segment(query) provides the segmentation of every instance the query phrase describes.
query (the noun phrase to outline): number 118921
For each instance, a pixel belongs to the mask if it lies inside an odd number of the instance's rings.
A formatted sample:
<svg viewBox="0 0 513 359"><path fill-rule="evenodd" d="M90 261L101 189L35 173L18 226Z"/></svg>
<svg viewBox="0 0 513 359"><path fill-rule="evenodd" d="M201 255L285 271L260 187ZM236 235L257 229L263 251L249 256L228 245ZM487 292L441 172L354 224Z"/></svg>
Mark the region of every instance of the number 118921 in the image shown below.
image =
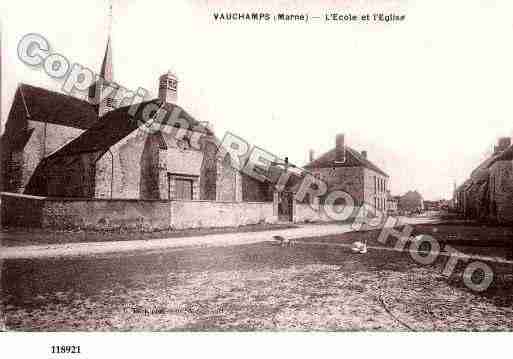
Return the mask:
<svg viewBox="0 0 513 359"><path fill-rule="evenodd" d="M51 346L51 353L54 354L80 354L80 346L71 345L57 345L55 346Z"/></svg>

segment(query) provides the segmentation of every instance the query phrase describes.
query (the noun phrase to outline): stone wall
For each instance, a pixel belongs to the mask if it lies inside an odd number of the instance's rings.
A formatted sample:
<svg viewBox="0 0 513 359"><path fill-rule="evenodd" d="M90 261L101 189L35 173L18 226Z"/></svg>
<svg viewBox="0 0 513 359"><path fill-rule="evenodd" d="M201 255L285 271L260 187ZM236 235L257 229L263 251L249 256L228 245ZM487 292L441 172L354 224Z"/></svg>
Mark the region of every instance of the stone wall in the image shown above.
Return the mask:
<svg viewBox="0 0 513 359"><path fill-rule="evenodd" d="M1 222L2 226L21 227L39 228L43 226L43 218L44 197L31 196L20 194L12 194L6 195L2 192L1 199Z"/></svg>
<svg viewBox="0 0 513 359"><path fill-rule="evenodd" d="M351 211L350 215L344 215L348 212L341 212L345 210L345 206L333 206L333 211L336 213L345 213L342 215L335 214L334 216L327 213L323 205L313 206L309 204L299 203L295 202L293 218L295 223L308 222L332 222L336 221L341 218L348 219L353 217L356 215L355 206L347 210Z"/></svg>
<svg viewBox="0 0 513 359"><path fill-rule="evenodd" d="M221 227L233 227L252 224L263 223L272 223L276 222L276 218L274 214L272 202L221 202L199 201L171 201L172 225L173 229L196 228Z"/></svg>
<svg viewBox="0 0 513 359"><path fill-rule="evenodd" d="M168 229L170 224L170 205L168 201L136 200L126 200L122 199L112 200L54 198L7 194L2 193L2 226L62 229L88 229L103 230L124 228L131 229L159 230Z"/></svg>
<svg viewBox="0 0 513 359"><path fill-rule="evenodd" d="M152 199L168 199L174 195L174 178L186 178L193 181L193 199L216 200L216 190L223 191L223 185L227 186L229 191L233 184L229 180L216 183L217 175L217 168L215 153L216 147L206 140L201 150L197 150L192 147L186 149L178 147L176 139L170 133L157 133L149 135L142 131L136 130L110 148L98 161L96 165L96 176L95 197L101 198Z"/></svg>
<svg viewBox="0 0 513 359"><path fill-rule="evenodd" d="M23 149L18 149L13 157L15 158L20 170L15 173L11 173L7 172L2 175L6 178L6 183L13 183L5 188L12 191L23 193L34 172L44 157L49 155L67 143L81 134L83 130L65 126L47 123L45 127L45 123L36 121L28 121L28 129L34 130L33 131Z"/></svg>
<svg viewBox="0 0 513 359"><path fill-rule="evenodd" d="M264 203L198 201L139 200L127 199L77 199L41 197L7 193L1 193L2 226L62 229L83 229L104 230L124 228L153 231L158 230L215 227L230 227L261 223L276 223L272 202Z"/></svg>
<svg viewBox="0 0 513 359"><path fill-rule="evenodd" d="M219 201L224 201L233 202L237 200L237 184L241 180L237 181L237 177L239 176L238 171L231 167L230 162L228 154L223 162L219 161L217 163L217 182L216 187L218 188L216 200Z"/></svg>
<svg viewBox="0 0 513 359"><path fill-rule="evenodd" d="M336 167L334 168L321 168L312 170L313 173L320 175L320 179L326 183L328 187L328 193L335 190L342 190L349 194L355 202L355 205L362 205L365 196L364 191L364 169L361 167Z"/></svg>

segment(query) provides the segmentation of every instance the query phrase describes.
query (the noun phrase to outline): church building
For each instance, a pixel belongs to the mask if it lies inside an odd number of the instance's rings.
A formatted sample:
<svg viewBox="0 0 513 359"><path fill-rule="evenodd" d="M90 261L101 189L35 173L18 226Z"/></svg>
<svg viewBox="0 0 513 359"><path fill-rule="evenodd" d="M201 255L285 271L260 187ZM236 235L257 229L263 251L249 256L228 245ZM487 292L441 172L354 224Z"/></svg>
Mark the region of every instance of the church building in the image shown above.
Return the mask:
<svg viewBox="0 0 513 359"><path fill-rule="evenodd" d="M218 142L211 128L195 119L178 104L178 77L172 72L164 73L158 80L158 98L123 107L112 88L119 88L113 78L112 43L109 35L99 77L90 87L87 101L25 84L19 84L2 138L2 191L42 196L108 199L159 199L202 200L236 202L245 201L272 201L272 190L263 184L232 168L230 158L217 158ZM158 128L149 124L158 119Z"/></svg>

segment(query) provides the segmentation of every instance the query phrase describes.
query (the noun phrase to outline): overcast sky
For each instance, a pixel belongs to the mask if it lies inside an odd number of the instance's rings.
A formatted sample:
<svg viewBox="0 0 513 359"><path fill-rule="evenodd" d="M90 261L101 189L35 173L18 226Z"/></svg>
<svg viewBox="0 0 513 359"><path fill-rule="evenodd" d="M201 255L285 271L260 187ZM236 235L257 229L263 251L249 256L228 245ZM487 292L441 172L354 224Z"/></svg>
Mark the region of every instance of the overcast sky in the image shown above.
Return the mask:
<svg viewBox="0 0 513 359"><path fill-rule="evenodd" d="M244 8L236 6L237 1L114 0L114 22L112 28L114 80L129 88L145 87L156 95L159 75L172 67L179 75L179 104L201 121L210 121L219 137L230 131L279 156L287 156L298 165L304 165L310 148L318 155L334 147L336 133L345 133L347 144L357 150L367 150L369 159L389 173L391 193L397 194L416 189L427 199L450 198L454 181L461 183L490 150L498 136L513 136L512 106L513 66L513 11L510 1L478 0L443 1L439 0L408 1L394 0L274 1L246 1ZM17 84L22 82L58 91L62 82L50 79L43 70L29 68L16 58L17 43L24 34L34 32L42 34L50 41L51 49L98 72L106 45L108 2L104 0L73 1L67 0L37 1L2 1L0 8L3 23L2 46L2 121L6 119ZM406 15L406 22L386 25L309 23L305 24L220 24L213 21L212 13L216 10L309 11L318 17L335 10L342 13L393 12Z"/></svg>

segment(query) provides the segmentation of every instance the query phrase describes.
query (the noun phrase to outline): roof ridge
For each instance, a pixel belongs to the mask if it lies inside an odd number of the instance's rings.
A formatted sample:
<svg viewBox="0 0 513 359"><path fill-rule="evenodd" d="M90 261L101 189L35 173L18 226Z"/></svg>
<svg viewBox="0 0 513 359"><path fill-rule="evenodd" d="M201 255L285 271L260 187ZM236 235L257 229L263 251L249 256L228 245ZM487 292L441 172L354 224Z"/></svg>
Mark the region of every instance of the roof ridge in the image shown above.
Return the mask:
<svg viewBox="0 0 513 359"><path fill-rule="evenodd" d="M21 82L20 84L19 82L18 88L29 88L39 90L41 90L55 95L65 97L63 98L68 98L85 104L92 107L91 103L83 99L57 91L58 90L53 90L42 87L29 84Z"/></svg>
<svg viewBox="0 0 513 359"><path fill-rule="evenodd" d="M360 152L351 147L346 145L345 147L348 152L353 156L355 161L358 165L375 171L384 175L388 177L388 174L382 170L375 164L371 161L363 157ZM337 167L328 157L333 156L337 148L333 148L328 151L324 153L316 159L307 163L303 168L313 168L317 167L321 168L330 167ZM329 162L329 167L328 165L326 162ZM345 167L351 167L346 165ZM347 158L346 161L347 164Z"/></svg>

